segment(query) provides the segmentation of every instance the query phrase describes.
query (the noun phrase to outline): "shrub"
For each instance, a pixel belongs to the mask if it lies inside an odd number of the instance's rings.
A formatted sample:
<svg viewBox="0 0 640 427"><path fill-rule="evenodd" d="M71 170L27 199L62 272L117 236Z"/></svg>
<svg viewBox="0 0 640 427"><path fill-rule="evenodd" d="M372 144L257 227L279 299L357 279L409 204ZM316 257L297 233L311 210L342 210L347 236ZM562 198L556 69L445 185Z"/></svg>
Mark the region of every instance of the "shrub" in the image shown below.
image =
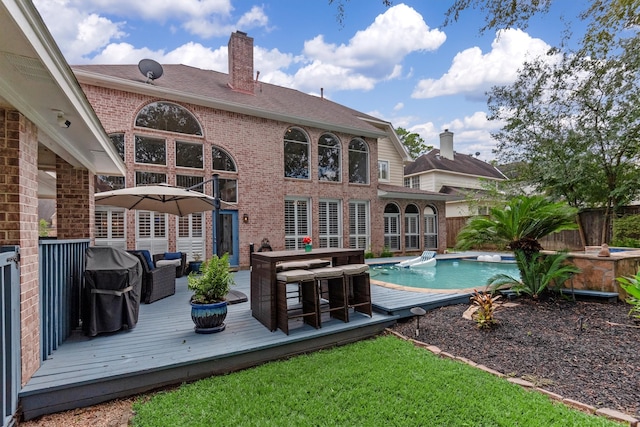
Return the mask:
<svg viewBox="0 0 640 427"><path fill-rule="evenodd" d="M616 279L622 288L628 293L628 297L625 301L633 306L628 315L640 320L640 269L634 277L620 277Z"/></svg>
<svg viewBox="0 0 640 427"><path fill-rule="evenodd" d="M472 303L478 306L478 310L474 313L473 317L476 322L478 327L486 329L495 325L497 321L494 317L494 313L496 309L495 301L501 297L499 295L493 296L489 292L481 293L474 289L474 294L471 298Z"/></svg>
<svg viewBox="0 0 640 427"><path fill-rule="evenodd" d="M385 246L383 250L380 254L381 259L382 258L393 257L393 254L388 246Z"/></svg>
<svg viewBox="0 0 640 427"><path fill-rule="evenodd" d="M615 219L613 225L613 233L612 244L616 246L631 247L640 247L640 215L628 215L623 217Z"/></svg>

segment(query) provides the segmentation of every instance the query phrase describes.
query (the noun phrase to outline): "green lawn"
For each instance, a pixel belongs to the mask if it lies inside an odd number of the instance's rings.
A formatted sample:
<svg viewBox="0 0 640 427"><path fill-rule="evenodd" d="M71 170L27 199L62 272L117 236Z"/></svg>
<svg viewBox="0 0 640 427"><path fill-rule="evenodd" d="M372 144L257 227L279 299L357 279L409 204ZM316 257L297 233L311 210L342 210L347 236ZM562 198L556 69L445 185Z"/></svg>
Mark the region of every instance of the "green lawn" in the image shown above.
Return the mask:
<svg viewBox="0 0 640 427"><path fill-rule="evenodd" d="M377 338L268 364L224 376L216 376L138 400L135 404L133 426L422 426L621 426L611 421L570 409L537 392L530 391L460 362L440 358L425 350L392 336L383 336Z"/></svg>

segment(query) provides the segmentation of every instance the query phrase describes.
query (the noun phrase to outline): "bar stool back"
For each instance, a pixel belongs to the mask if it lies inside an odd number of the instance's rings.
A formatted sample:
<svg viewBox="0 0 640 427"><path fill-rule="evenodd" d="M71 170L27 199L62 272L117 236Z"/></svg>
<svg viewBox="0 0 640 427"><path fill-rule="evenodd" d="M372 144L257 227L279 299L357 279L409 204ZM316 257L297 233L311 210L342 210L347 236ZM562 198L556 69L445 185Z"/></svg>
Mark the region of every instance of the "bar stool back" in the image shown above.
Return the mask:
<svg viewBox="0 0 640 427"><path fill-rule="evenodd" d="M321 323L322 313L329 313L330 316L336 318L345 322L349 322L348 313L348 303L346 290L346 286L342 269L335 267L322 267L308 270L313 273L316 281L320 301L319 308L319 318Z"/></svg>
<svg viewBox="0 0 640 427"><path fill-rule="evenodd" d="M303 322L312 326L316 329L320 327L319 310L319 298L314 274L307 270L296 269L298 270L288 270L279 272L276 276L277 282L276 289L277 321L277 326L289 336L289 320L292 319L302 318Z"/></svg>
<svg viewBox="0 0 640 427"><path fill-rule="evenodd" d="M342 270L344 275L347 288L348 300L349 307L354 309L354 311L363 313L372 316L371 292L370 285L369 266L366 264L349 264L339 266Z"/></svg>

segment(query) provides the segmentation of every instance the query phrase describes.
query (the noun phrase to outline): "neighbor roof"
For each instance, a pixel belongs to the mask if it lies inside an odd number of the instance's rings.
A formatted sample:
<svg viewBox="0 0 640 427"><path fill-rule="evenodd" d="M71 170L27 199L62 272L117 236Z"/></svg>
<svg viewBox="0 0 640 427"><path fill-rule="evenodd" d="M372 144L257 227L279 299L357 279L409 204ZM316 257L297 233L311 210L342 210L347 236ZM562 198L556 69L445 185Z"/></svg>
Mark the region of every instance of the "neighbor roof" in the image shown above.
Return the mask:
<svg viewBox="0 0 640 427"><path fill-rule="evenodd" d="M474 157L470 155L454 153L454 160L448 159L440 155L440 149L435 149L427 153L420 156L412 163L407 165L404 170L405 176L413 175L426 172L430 172L438 170L482 177L486 177L503 180L508 178L496 168L490 164Z"/></svg>
<svg viewBox="0 0 640 427"><path fill-rule="evenodd" d="M182 65L163 65L163 76L148 83L146 77L141 74L137 65L82 65L71 66L79 81L83 83L146 94L170 100L187 102L219 109L301 125L312 126L332 131L349 133L353 135L377 138L388 134L369 121L382 122L380 119L349 108L322 97L314 96L292 89L256 81L254 95L232 90L229 86L229 74Z"/></svg>

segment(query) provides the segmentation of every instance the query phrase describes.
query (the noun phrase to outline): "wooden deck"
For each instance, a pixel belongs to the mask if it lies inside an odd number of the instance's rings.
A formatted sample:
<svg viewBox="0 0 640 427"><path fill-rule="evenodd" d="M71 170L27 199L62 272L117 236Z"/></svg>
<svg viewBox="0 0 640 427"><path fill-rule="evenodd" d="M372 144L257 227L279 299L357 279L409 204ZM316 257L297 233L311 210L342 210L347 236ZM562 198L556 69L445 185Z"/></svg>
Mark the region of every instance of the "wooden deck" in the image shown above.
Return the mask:
<svg viewBox="0 0 640 427"><path fill-rule="evenodd" d="M194 333L191 319L186 276L177 280L177 294L147 305L141 304L138 323L133 330L89 338L78 331L58 348L21 390L19 396L23 418L30 419L45 414L91 405L164 387L242 369L298 354L343 344L375 336L401 318L411 316L409 308L420 306L427 310L439 306L468 301L468 295L423 293L396 290L372 285L372 298L374 313L372 317L352 312L350 322L346 323L335 319L323 318L322 328L317 330L299 321L299 326L293 326L288 336L281 331L271 332L252 317L249 302L230 305L224 332L208 335ZM235 272L237 285L233 289L249 295L250 271Z"/></svg>

